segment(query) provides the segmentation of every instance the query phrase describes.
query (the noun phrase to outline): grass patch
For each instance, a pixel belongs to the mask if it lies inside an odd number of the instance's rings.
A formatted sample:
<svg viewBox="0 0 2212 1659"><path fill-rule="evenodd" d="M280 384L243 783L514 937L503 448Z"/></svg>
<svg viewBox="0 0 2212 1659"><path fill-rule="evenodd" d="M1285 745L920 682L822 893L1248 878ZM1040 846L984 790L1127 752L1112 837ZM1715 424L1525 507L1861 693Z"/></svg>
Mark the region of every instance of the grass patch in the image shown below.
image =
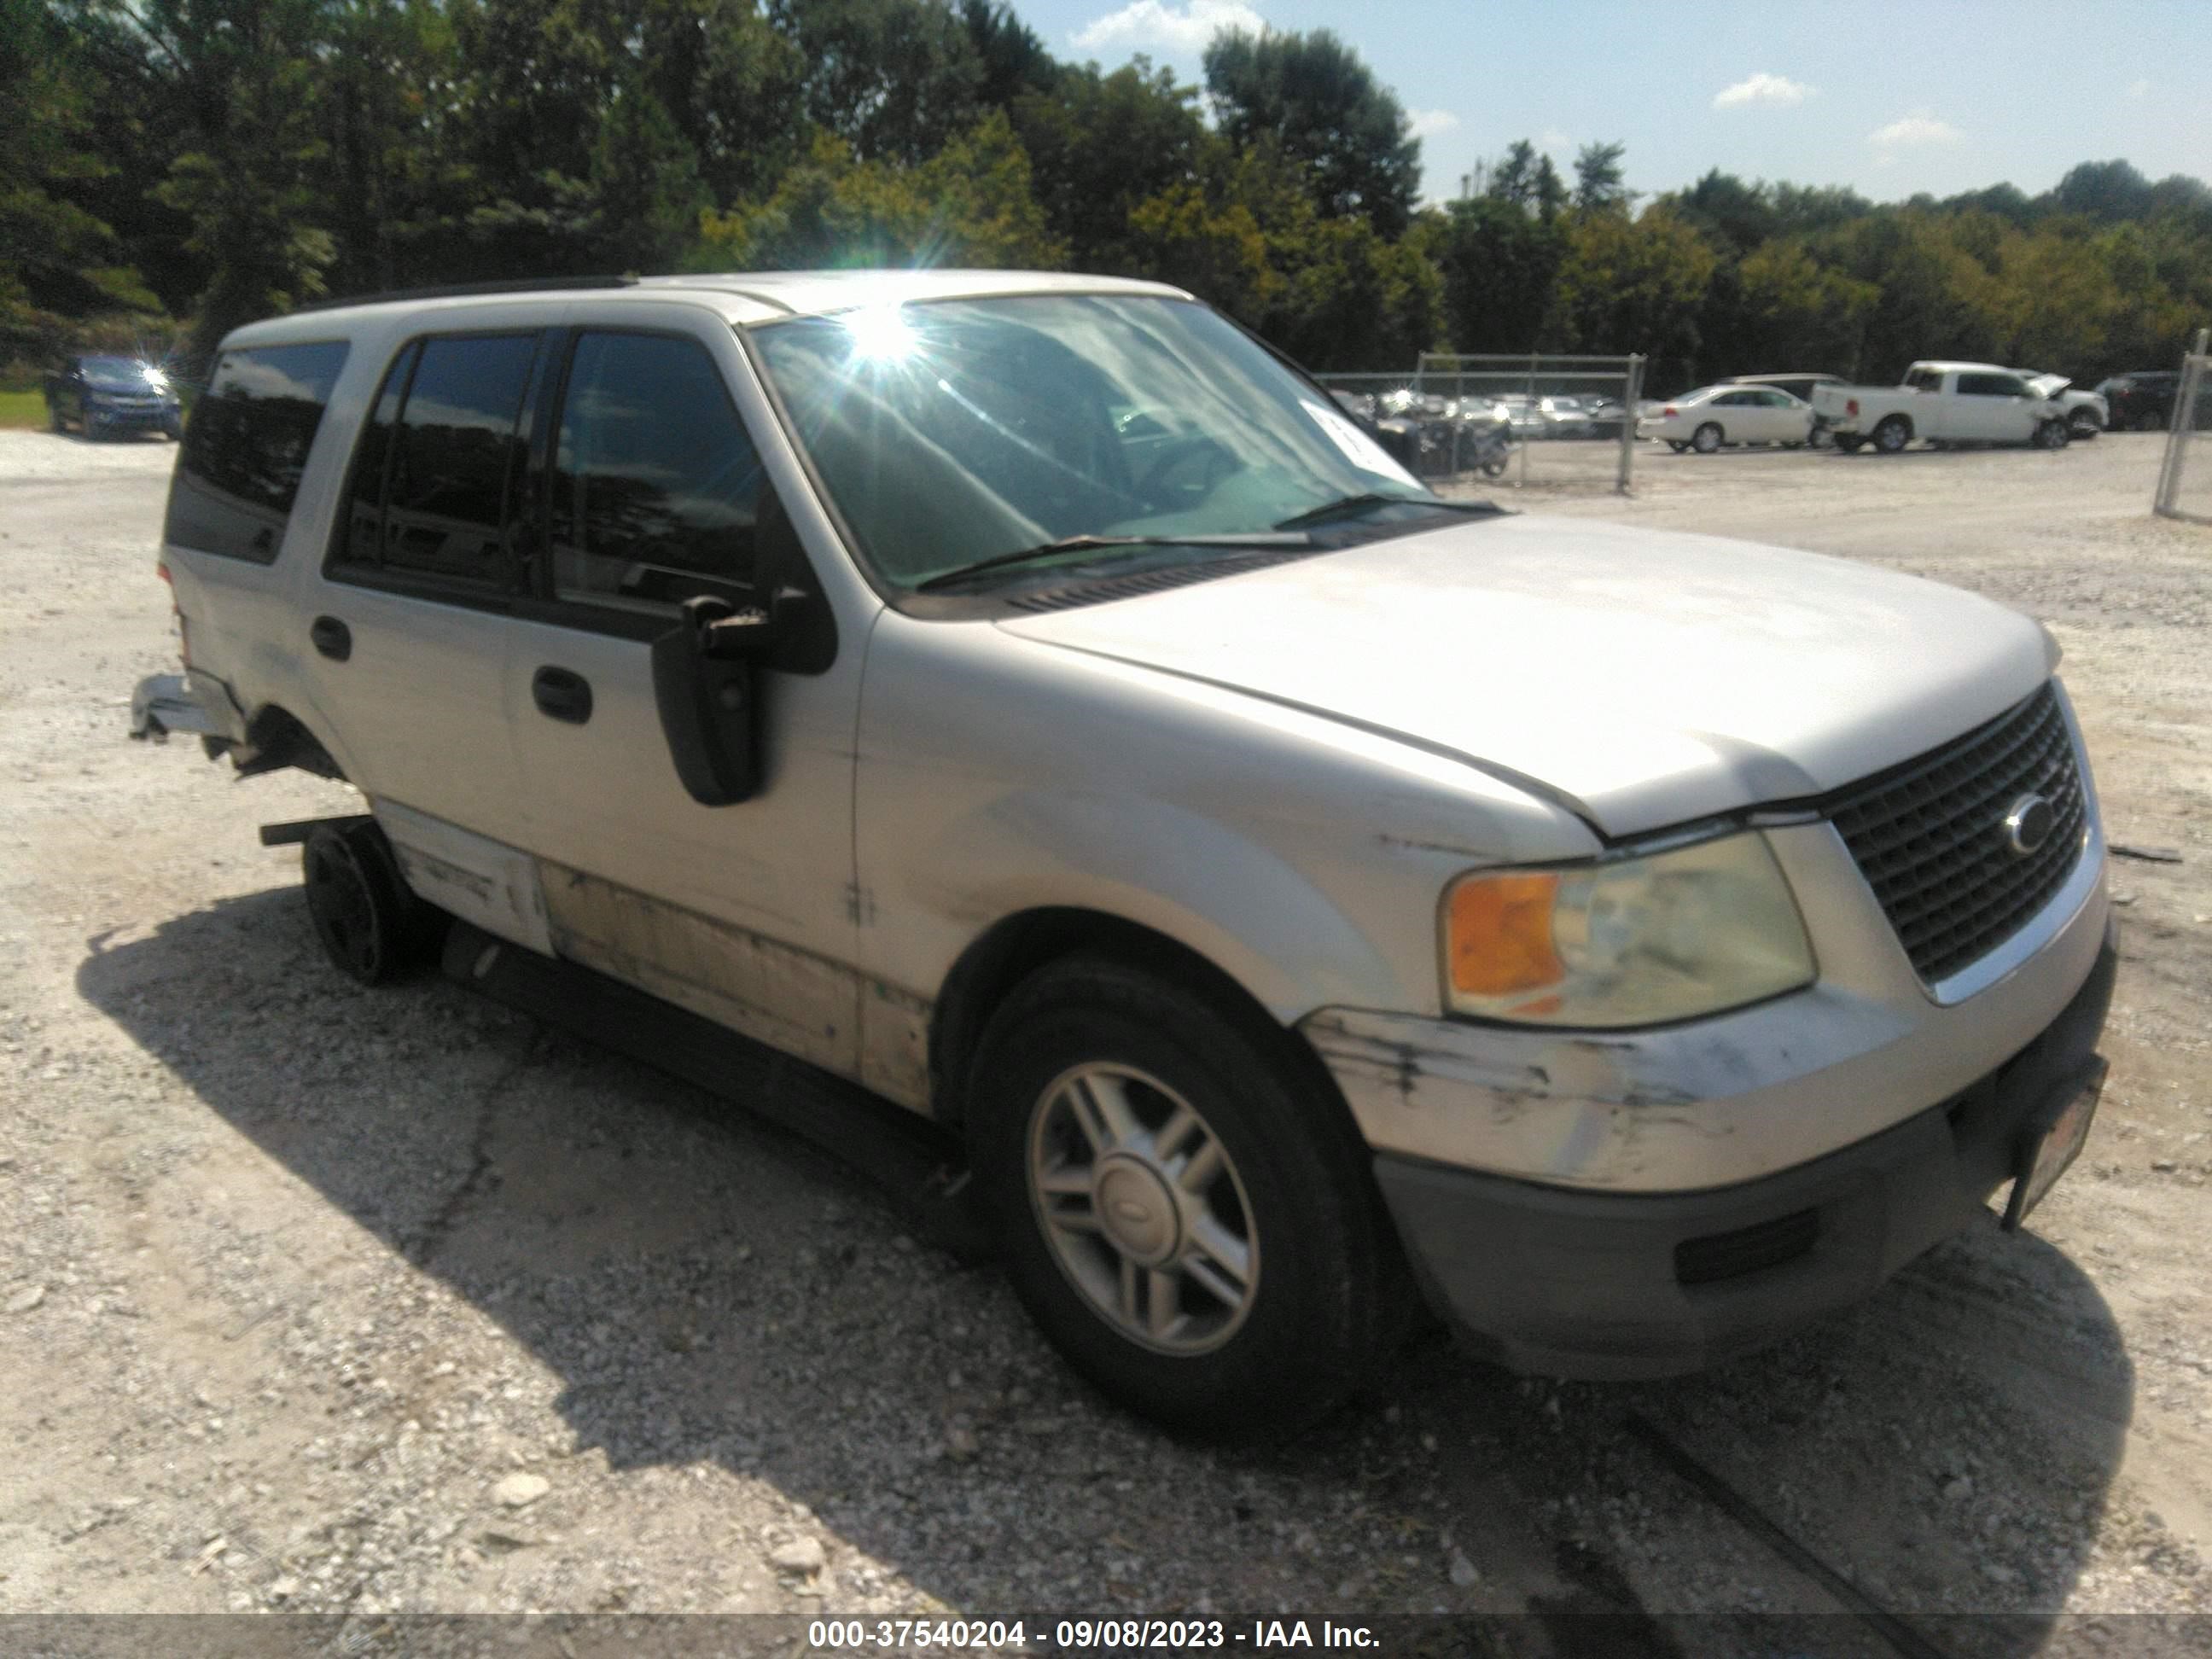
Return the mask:
<svg viewBox="0 0 2212 1659"><path fill-rule="evenodd" d="M47 416L42 392L36 390L19 392L0 392L0 428L44 428L47 423Z"/></svg>

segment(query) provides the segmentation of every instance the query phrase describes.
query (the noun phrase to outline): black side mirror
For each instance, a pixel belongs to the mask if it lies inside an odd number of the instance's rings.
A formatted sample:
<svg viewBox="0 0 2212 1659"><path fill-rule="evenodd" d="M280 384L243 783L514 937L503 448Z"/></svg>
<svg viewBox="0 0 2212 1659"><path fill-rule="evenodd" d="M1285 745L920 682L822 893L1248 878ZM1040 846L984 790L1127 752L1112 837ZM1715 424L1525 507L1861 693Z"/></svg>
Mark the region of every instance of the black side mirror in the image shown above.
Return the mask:
<svg viewBox="0 0 2212 1659"><path fill-rule="evenodd" d="M678 625L653 642L651 658L657 708L678 775L694 800L712 807L750 799L760 787L755 664L775 631L771 611L739 607L720 597L699 596L686 602Z"/></svg>

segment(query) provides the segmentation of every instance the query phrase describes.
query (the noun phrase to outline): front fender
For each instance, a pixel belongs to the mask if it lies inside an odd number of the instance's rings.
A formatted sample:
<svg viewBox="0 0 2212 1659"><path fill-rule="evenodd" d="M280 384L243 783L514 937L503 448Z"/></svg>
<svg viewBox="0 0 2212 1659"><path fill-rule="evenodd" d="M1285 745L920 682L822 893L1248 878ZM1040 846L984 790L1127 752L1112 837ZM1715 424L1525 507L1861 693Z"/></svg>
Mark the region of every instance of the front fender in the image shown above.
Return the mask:
<svg viewBox="0 0 2212 1659"><path fill-rule="evenodd" d="M906 851L902 885L975 937L1015 915L1043 908L1087 908L1134 923L1173 939L1223 969L1285 1024L1317 1007L1355 998L1362 1006L1422 1006L1437 996L1432 955L1410 964L1370 934L1306 872L1245 832L1168 801L1028 791L1000 797Z"/></svg>

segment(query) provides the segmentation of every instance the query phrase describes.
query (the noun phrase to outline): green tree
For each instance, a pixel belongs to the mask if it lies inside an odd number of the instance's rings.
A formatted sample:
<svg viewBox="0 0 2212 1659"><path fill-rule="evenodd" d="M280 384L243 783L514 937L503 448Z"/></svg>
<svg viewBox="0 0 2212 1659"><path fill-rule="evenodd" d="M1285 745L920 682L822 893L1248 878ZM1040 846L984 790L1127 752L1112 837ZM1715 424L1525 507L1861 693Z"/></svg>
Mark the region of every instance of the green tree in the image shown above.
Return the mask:
<svg viewBox="0 0 2212 1659"><path fill-rule="evenodd" d="M1539 348L1564 246L1557 219L1536 217L1498 196L1484 195L1450 202L1429 246L1443 282L1443 301L1449 334L1455 348L1464 352L1527 351Z"/></svg>
<svg viewBox="0 0 2212 1659"><path fill-rule="evenodd" d="M702 216L702 238L686 262L693 270L792 269L879 266L1054 267L1062 261L1066 246L1053 237L1030 191L1028 160L1003 112L994 111L919 167L860 159L842 139L821 134L805 160L790 168L765 202Z"/></svg>
<svg viewBox="0 0 2212 1659"><path fill-rule="evenodd" d="M1712 249L1693 228L1664 208L1654 207L1636 218L1613 211L1580 212L1569 216L1548 326L1559 350L1600 353L1640 353L1658 360L1695 361L1699 346L1698 312L1717 262Z"/></svg>
<svg viewBox="0 0 2212 1659"><path fill-rule="evenodd" d="M806 117L817 127L847 142L860 161L920 163L939 152L956 133L973 122L980 110L986 68L962 16L945 0L770 0L769 19L795 46L805 66L804 104Z"/></svg>
<svg viewBox="0 0 2212 1659"><path fill-rule="evenodd" d="M1396 96L1381 85L1356 53L1330 31L1250 33L1236 28L1216 34L1203 53L1206 85L1220 132L1240 149L1267 139L1310 175L1311 193L1325 215L1360 215L1386 237L1403 231L1417 201L1420 178L1419 143Z"/></svg>
<svg viewBox="0 0 2212 1659"><path fill-rule="evenodd" d="M1162 221L1141 234L1132 230L1131 216L1139 204L1175 196L1171 216L1182 219L1204 194L1196 183L1196 168L1208 134L1195 106L1196 92L1141 58L1105 76L1094 64L1065 71L1050 95L1032 92L1018 98L1012 112L1015 128L1030 157L1037 198L1054 234L1065 239L1077 268L1118 274L1139 270Z"/></svg>
<svg viewBox="0 0 2212 1659"><path fill-rule="evenodd" d="M1632 204L1632 196L1625 185L1621 163L1626 144L1594 143L1582 148L1574 164L1576 180L1571 199L1573 207L1583 212L1626 212Z"/></svg>
<svg viewBox="0 0 2212 1659"><path fill-rule="evenodd" d="M602 118L590 166L597 260L605 270L651 273L672 268L700 237L700 214L708 203L696 166L696 153L659 100L637 76L618 89Z"/></svg>

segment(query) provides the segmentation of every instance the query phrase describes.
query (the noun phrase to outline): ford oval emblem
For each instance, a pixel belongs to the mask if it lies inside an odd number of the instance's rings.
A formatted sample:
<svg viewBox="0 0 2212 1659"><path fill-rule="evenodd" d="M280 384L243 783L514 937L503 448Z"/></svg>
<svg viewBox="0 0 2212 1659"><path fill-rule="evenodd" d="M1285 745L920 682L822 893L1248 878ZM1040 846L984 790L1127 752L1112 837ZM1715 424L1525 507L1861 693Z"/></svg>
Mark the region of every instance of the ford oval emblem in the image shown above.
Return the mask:
<svg viewBox="0 0 2212 1659"><path fill-rule="evenodd" d="M2029 793L2013 803L2001 825L2005 845L2014 855L2023 858L2033 854L2049 838L2056 823L2056 813L2050 802L2039 795Z"/></svg>

